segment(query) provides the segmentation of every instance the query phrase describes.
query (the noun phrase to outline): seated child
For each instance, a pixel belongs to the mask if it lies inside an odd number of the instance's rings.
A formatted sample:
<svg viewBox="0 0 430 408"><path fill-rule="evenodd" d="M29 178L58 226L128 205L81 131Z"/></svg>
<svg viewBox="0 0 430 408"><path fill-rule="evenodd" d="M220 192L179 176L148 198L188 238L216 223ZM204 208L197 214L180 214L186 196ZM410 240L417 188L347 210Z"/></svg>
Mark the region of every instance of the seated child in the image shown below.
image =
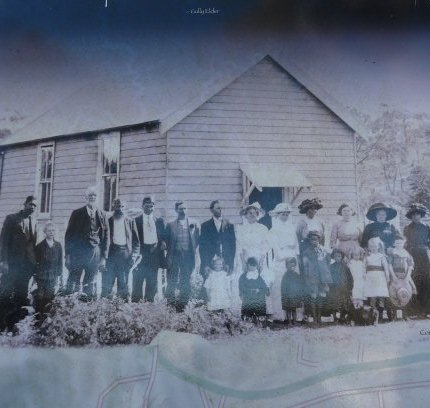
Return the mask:
<svg viewBox="0 0 430 408"><path fill-rule="evenodd" d="M256 258L251 257L246 260L244 273L239 277L239 295L242 302L241 312L242 318L251 317L254 322L258 321L258 317L266 316L266 298L269 294L269 289L266 283L261 276L261 268Z"/></svg>
<svg viewBox="0 0 430 408"><path fill-rule="evenodd" d="M409 253L404 247L405 242L403 236L397 235L395 239L394 249L390 250L388 254L388 260L394 274L395 278L402 280L406 282L412 295L417 295L417 290L412 278L412 272L414 268L414 262L412 257ZM406 312L404 308L401 308L402 312L403 318L406 318Z"/></svg>
<svg viewBox="0 0 430 408"><path fill-rule="evenodd" d="M352 300L355 309L359 309L363 307L363 303L365 299L364 294L364 288L365 268L363 260L364 252L363 248L355 248L351 251L350 258L348 265L353 279Z"/></svg>
<svg viewBox="0 0 430 408"><path fill-rule="evenodd" d="M352 307L351 297L353 286L353 278L347 265L344 261L344 253L338 249L333 249L331 256L335 261L330 266L330 270L332 278L332 284L330 284L330 290L328 296L328 304L333 312L335 322L337 319L336 315L338 311L340 315L339 321L344 322L347 314L351 311Z"/></svg>
<svg viewBox="0 0 430 408"><path fill-rule="evenodd" d="M286 323L293 325L295 324L296 316L296 308L302 307L303 297L303 284L298 269L297 261L295 257L288 257L285 262L286 266L286 271L283 276L281 282L281 294L282 308L286 313Z"/></svg>
<svg viewBox="0 0 430 408"><path fill-rule="evenodd" d="M208 299L207 304L208 311L221 311L226 309L230 309L232 300L231 285L231 276L229 276L226 270L223 258L216 256L212 259L211 267L206 269L207 277L204 284L204 288L206 289Z"/></svg>
<svg viewBox="0 0 430 408"><path fill-rule="evenodd" d="M55 225L51 222L47 222L44 228L45 239L38 244L35 249L35 255L37 266L35 274L35 280L37 284L37 289L35 299L35 310L39 313L45 313L48 305L53 299L55 295L55 288L62 275L62 260L63 262L62 248L61 244L54 239L55 235Z"/></svg>
<svg viewBox="0 0 430 408"><path fill-rule="evenodd" d="M329 291L329 285L332 284L332 280L329 266L330 264L330 257L324 248L320 243L321 237L321 233L318 231L310 231L307 238L309 245L304 251L302 256L303 262L303 275L305 287L305 293L307 297L308 305L311 309L312 316L315 323L321 323L321 309Z"/></svg>

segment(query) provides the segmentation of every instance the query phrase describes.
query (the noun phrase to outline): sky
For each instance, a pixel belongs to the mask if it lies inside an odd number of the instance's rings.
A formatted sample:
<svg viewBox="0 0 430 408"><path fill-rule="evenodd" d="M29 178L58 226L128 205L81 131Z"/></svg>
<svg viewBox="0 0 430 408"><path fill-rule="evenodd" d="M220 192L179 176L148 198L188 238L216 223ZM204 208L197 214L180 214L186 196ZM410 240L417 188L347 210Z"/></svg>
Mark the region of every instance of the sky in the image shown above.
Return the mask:
<svg viewBox="0 0 430 408"><path fill-rule="evenodd" d="M103 0L0 0L0 132L15 132L23 128L30 128L41 118L47 118L62 106L67 106L67 113L80 108L89 115L98 115L97 105L104 109L107 100L118 109L129 110L130 106L123 102L129 94L132 106L142 115L142 120L159 119L173 112L189 100L203 94L228 78L238 75L267 54L296 66L343 106L376 119L386 109L430 113L430 0L373 0L309 0L305 2L296 0L109 0ZM48 126L46 133L60 131Z"/></svg>

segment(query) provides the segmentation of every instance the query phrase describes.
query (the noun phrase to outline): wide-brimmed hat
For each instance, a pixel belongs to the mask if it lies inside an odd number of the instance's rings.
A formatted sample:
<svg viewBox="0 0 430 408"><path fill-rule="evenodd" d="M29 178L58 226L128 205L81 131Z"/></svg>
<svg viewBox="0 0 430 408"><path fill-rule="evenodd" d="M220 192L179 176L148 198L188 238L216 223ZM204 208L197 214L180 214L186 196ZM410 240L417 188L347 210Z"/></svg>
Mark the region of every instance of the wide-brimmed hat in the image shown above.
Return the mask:
<svg viewBox="0 0 430 408"><path fill-rule="evenodd" d="M342 210L347 207L351 208L352 212L352 216L355 216L356 214L352 206L353 205L351 205L347 203L342 203L338 209L336 214L340 216L342 215Z"/></svg>
<svg viewBox="0 0 430 408"><path fill-rule="evenodd" d="M247 209L254 208L257 212L259 217L260 217L264 216L265 212L261 207L260 203L256 202L253 203L245 206L240 210L240 215L243 216L249 210Z"/></svg>
<svg viewBox="0 0 430 408"><path fill-rule="evenodd" d="M320 240L322 236L322 235L320 231L316 230L312 230L308 232L307 238L310 239L312 235L313 236L317 236Z"/></svg>
<svg viewBox="0 0 430 408"><path fill-rule="evenodd" d="M410 301L412 297L412 288L410 284L406 280L402 279L398 279L397 281L392 281L389 286L389 291L390 299L394 306L399 307L405 307Z"/></svg>
<svg viewBox="0 0 430 408"><path fill-rule="evenodd" d="M419 213L423 218L427 214L428 210L425 206L419 203L416 203L412 204L406 214L407 219L411 219L414 214Z"/></svg>
<svg viewBox="0 0 430 408"><path fill-rule="evenodd" d="M314 208L317 210L318 210L324 207L323 206L320 199L318 198L315 198L311 199L306 199L298 206L300 214L305 214L309 209Z"/></svg>
<svg viewBox="0 0 430 408"><path fill-rule="evenodd" d="M375 203L369 208L367 213L366 216L369 220L376 221L376 214L379 210L383 210L386 212L387 216L386 221L388 221L394 219L397 215L397 211L393 208L383 203Z"/></svg>
<svg viewBox="0 0 430 408"><path fill-rule="evenodd" d="M292 211L292 210L288 203L278 203L274 209L268 212L270 216L275 216L281 213L286 213L284 212L291 213Z"/></svg>

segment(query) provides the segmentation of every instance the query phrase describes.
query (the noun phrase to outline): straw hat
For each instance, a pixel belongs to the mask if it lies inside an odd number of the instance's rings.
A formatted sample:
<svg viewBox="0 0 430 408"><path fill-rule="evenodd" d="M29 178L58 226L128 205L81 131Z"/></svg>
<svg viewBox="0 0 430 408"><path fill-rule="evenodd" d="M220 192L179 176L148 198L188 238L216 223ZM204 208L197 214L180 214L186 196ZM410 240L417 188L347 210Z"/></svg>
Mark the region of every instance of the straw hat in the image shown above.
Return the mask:
<svg viewBox="0 0 430 408"><path fill-rule="evenodd" d="M389 293L391 302L397 307L405 307L410 301L412 297L412 289L409 283L401 278L396 281L392 281L389 286Z"/></svg>
<svg viewBox="0 0 430 408"><path fill-rule="evenodd" d="M292 211L291 207L286 203L278 203L274 209L268 212L270 216L275 216L281 213L291 213Z"/></svg>
<svg viewBox="0 0 430 408"><path fill-rule="evenodd" d="M264 216L265 212L261 207L260 203L256 202L253 203L245 206L240 210L240 215L242 216L251 208L255 209L257 211L257 215L260 217Z"/></svg>
<svg viewBox="0 0 430 408"><path fill-rule="evenodd" d="M366 215L366 216L369 220L376 221L376 214L379 210L383 210L386 212L387 216L386 221L392 220L393 219L397 216L397 212L394 208L390 207L383 203L375 203L370 207Z"/></svg>
<svg viewBox="0 0 430 408"><path fill-rule="evenodd" d="M416 213L420 214L423 217L425 217L428 211L428 209L423 205L419 203L413 203L406 214L406 216L408 219L412 219L412 216Z"/></svg>

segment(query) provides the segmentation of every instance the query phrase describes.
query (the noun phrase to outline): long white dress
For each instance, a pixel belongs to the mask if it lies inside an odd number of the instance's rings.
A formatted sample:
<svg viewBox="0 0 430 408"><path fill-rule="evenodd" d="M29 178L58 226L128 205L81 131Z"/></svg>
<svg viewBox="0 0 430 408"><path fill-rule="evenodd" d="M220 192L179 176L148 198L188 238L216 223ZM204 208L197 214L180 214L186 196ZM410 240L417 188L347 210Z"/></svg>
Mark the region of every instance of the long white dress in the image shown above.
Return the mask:
<svg viewBox="0 0 430 408"><path fill-rule="evenodd" d="M231 276L227 275L227 272L223 270L221 271L215 271L211 269L207 278L203 286L207 289L208 299L207 307L209 311L224 309L222 310L230 309L232 300L231 289Z"/></svg>
<svg viewBox="0 0 430 408"><path fill-rule="evenodd" d="M236 252L235 267L232 278L232 294L233 298L232 305L232 311L236 313L240 313L241 307L241 301L239 295L239 279L244 270L244 264L249 257L255 257L261 264L261 276L265 281L269 288L273 282L273 276L271 270L271 251L272 247L270 235L267 227L257 222L250 224L245 220L243 224L235 225L236 245ZM270 308L270 302L266 302L268 305ZM272 313L269 309L266 313Z"/></svg>
<svg viewBox="0 0 430 408"><path fill-rule="evenodd" d="M298 259L299 247L296 232L296 225L289 220L285 222L280 221L278 218L273 218L272 225L272 229L269 231L273 249L274 257L272 269L273 273L273 283L270 289L270 295L269 297L271 305L273 319L280 320L284 320L285 314L284 310L282 309L281 290L281 284L282 278L286 270L285 259L291 257Z"/></svg>

